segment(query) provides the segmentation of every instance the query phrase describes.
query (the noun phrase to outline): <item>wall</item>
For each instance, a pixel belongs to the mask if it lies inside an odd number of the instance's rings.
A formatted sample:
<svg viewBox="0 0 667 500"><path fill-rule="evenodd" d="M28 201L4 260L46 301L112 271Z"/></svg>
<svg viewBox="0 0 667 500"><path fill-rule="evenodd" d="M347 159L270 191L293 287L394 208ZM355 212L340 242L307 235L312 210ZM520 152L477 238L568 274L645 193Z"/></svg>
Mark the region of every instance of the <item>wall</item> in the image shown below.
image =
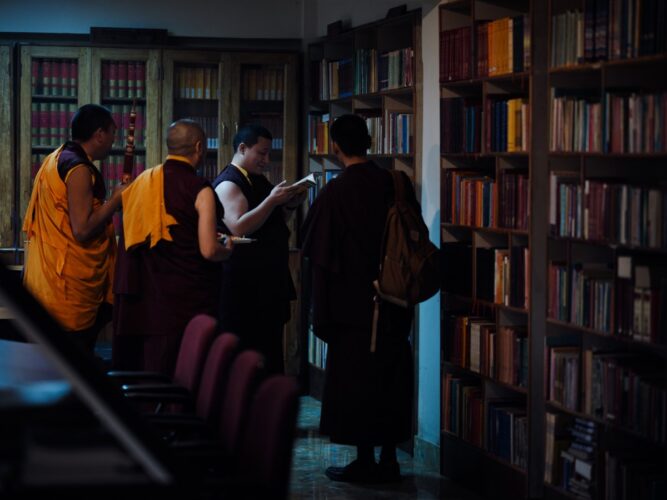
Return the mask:
<svg viewBox="0 0 667 500"><path fill-rule="evenodd" d="M84 0L0 0L0 32L59 33L77 34L88 33L90 27L159 28L168 30L173 36L240 38L301 38L302 20L302 3L310 0L245 0L241 2L234 0L121 0L108 1Z"/></svg>

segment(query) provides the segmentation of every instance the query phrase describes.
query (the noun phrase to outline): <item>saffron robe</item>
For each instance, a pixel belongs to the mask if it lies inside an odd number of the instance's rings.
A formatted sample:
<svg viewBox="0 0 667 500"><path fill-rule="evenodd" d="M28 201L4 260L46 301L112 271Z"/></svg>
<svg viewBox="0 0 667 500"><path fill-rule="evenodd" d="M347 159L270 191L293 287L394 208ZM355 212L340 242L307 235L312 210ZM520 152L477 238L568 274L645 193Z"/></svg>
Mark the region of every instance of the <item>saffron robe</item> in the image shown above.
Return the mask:
<svg viewBox="0 0 667 500"><path fill-rule="evenodd" d="M132 189L123 200L128 209L123 215L123 233L119 242L119 254L114 285L115 301L113 315L114 332L113 345L113 362L116 369L159 371L172 376L183 332L188 322L199 312L215 316L219 299L220 275L220 263L208 261L201 255L198 237L198 214L195 208L196 197L202 189L212 189L207 179L197 176L194 168L179 157L169 157L158 171L149 170L143 173L133 182ZM125 236L138 243L128 248L125 243ZM216 203L217 218L222 218L222 206ZM142 231L134 225L141 225L145 238L141 238ZM165 211L159 211L163 198ZM163 193L154 192L162 186ZM161 169L162 181L157 176Z"/></svg>
<svg viewBox="0 0 667 500"><path fill-rule="evenodd" d="M261 227L252 234L244 235L256 239L254 243L236 246L230 258L224 262L219 317L222 329L237 334L244 348L256 349L265 356L265 365L268 372L279 373L283 371L282 333L284 325L290 318L289 302L297 297L288 267L289 251L288 242L290 232L285 222L281 207L276 207ZM262 175L250 174L246 177L235 165L228 165L214 181L214 187L225 181L233 182L240 188L248 203L248 211L253 210L269 195L274 186ZM223 224L222 231L231 234Z"/></svg>
<svg viewBox="0 0 667 500"><path fill-rule="evenodd" d="M371 446L397 443L410 438L412 433L413 385L412 350L409 339L413 308L406 309L384 302L380 306L376 353L370 352L374 289L372 283L377 278L381 245L387 212L393 201L393 183L390 175L370 161L346 167L339 176L327 183L311 207L303 227L303 254L308 258L311 270L313 321L314 333L328 343L320 426L320 432L330 437L331 441L346 444ZM411 192L410 203L418 203Z"/></svg>
<svg viewBox="0 0 667 500"><path fill-rule="evenodd" d="M93 210L98 210L103 204L106 191L102 175L86 155L80 145L74 142L68 142L46 157L37 173L23 226L28 241L24 280L24 284L66 331L79 331L92 327L95 322L99 307L104 301L112 302L111 287L116 251L116 244L113 225L110 220L101 232L86 242L80 243L74 238L70 222L66 181L68 175L76 168L87 168L90 172L93 191Z"/></svg>

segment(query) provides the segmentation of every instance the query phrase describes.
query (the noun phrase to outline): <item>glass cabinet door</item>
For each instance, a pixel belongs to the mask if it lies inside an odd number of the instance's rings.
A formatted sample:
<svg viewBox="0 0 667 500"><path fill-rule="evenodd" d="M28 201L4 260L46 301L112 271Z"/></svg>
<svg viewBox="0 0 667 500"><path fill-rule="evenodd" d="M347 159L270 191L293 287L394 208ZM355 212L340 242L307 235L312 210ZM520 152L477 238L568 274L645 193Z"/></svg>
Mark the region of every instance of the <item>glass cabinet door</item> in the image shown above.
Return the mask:
<svg viewBox="0 0 667 500"><path fill-rule="evenodd" d="M232 130L237 131L239 126L252 123L262 125L270 131L273 137L271 155L271 163L265 174L274 185L285 179L293 183L297 178L298 171L296 161L297 146L296 99L298 83L297 79L296 56L289 54L238 54L233 57L234 64L232 86Z"/></svg>
<svg viewBox="0 0 667 500"><path fill-rule="evenodd" d="M135 125L135 151L133 175L135 177L145 169L157 165L161 160L159 102L160 89L158 83L159 50L109 49L94 49L92 57L92 74L93 102L103 105L111 111L117 126L116 139L111 153L107 159L101 162L101 168L109 195L120 181L123 171L125 146L127 142L130 114L133 106L136 112Z"/></svg>
<svg viewBox="0 0 667 500"><path fill-rule="evenodd" d="M229 131L227 127L229 110L229 60L224 54L212 52L164 51L163 56L164 75L163 88L163 131L162 150L163 158L167 154L164 134L169 124L178 119L189 118L198 122L203 128L207 136L207 158L198 173L212 181L221 169L231 158L228 150L230 142Z"/></svg>
<svg viewBox="0 0 667 500"><path fill-rule="evenodd" d="M21 67L20 104L21 108L19 174L19 219L23 219L32 188L32 182L44 158L70 138L70 119L80 105L91 102L90 85L90 49L77 47L52 47L26 46L21 48Z"/></svg>

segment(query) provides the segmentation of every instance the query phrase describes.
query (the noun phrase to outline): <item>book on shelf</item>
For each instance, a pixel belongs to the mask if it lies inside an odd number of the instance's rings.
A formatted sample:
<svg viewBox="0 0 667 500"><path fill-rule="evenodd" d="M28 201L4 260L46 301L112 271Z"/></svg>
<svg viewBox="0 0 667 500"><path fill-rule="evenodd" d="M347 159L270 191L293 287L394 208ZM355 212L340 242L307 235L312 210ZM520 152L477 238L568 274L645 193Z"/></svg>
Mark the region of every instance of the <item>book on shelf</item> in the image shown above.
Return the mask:
<svg viewBox="0 0 667 500"><path fill-rule="evenodd" d="M33 58L31 64L31 91L33 96L49 96L76 97L78 84L78 62L73 59L51 59Z"/></svg>
<svg viewBox="0 0 667 500"><path fill-rule="evenodd" d="M441 153L480 153L481 147L482 107L479 99L471 98L447 98L441 100Z"/></svg>
<svg viewBox="0 0 667 500"><path fill-rule="evenodd" d="M548 412L546 414L545 445L545 460L544 481L549 484L558 485L562 484L562 470L560 466L560 460L561 452L565 450L570 446L571 439L567 429L573 417L560 413Z"/></svg>
<svg viewBox="0 0 667 500"><path fill-rule="evenodd" d="M487 424L486 447L490 453L520 468L525 468L527 461L527 435L527 415L525 405L519 399L493 398L487 401Z"/></svg>
<svg viewBox="0 0 667 500"><path fill-rule="evenodd" d="M579 408L579 369L581 352L579 346L547 346L547 350L549 373L547 382L548 386L548 399L566 408L577 412Z"/></svg>

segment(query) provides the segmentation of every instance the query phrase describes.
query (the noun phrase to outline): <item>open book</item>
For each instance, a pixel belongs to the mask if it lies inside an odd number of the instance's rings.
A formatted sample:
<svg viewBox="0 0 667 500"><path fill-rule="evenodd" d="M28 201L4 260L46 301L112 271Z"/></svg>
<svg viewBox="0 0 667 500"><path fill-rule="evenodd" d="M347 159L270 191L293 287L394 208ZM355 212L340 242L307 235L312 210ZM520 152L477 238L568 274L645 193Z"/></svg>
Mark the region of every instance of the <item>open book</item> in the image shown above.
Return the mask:
<svg viewBox="0 0 667 500"><path fill-rule="evenodd" d="M316 181L314 173L310 173L310 174L303 178L295 182L292 186L303 186L304 189L308 189L317 185L317 181Z"/></svg>

